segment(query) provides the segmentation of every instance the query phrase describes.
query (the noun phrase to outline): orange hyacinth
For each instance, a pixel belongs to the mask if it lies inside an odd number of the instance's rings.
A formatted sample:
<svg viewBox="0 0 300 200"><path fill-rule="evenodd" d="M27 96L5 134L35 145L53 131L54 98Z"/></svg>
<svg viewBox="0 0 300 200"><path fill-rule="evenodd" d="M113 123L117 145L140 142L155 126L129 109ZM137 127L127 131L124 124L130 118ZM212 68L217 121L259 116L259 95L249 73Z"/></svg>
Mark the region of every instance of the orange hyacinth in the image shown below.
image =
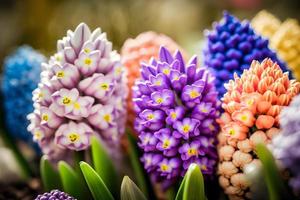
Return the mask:
<svg viewBox="0 0 300 200"><path fill-rule="evenodd" d="M232 199L245 199L250 198L251 193L249 188L250 184L245 178L244 167L251 163L258 163L254 150L255 145L261 142L265 143L269 143L274 136L278 133L279 129L278 115L284 106L288 106L292 98L300 92L300 83L295 80L289 80L288 73L283 73L279 66L270 59L266 59L261 63L253 61L249 70L245 70L241 76L234 75L234 80L230 80L225 86L227 90L223 98L223 102L222 106L225 111L219 121L222 130L218 137L219 141L218 151L220 160L218 168L219 180L220 185L224 188L225 193Z"/></svg>
<svg viewBox="0 0 300 200"><path fill-rule="evenodd" d="M165 35L156 33L151 31L145 32L139 35L134 39L130 39L126 40L121 50L122 64L127 68L128 72L128 81L129 93L127 101L128 107L128 124L132 129L135 116L133 109L132 98L132 93L131 89L136 79L140 77L140 62L148 62L152 57L157 58L158 56L160 46L164 46L173 53L177 50L182 50L172 39Z"/></svg>

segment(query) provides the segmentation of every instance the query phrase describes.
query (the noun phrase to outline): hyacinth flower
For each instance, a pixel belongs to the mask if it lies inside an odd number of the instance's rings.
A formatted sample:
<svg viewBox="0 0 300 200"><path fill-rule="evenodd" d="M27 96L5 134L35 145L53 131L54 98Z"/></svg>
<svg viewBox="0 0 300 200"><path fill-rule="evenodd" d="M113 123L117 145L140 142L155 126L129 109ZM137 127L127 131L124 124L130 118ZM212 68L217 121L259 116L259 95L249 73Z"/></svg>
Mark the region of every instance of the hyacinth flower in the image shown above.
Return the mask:
<svg viewBox="0 0 300 200"><path fill-rule="evenodd" d="M139 147L143 150L143 154L141 158L145 169L154 181L162 182L164 188L166 188L183 176L191 163L195 163L199 165L205 178L211 178L215 171L215 165L217 160L216 143L216 135L218 132L218 126L215 119L219 116L219 103L217 99L218 94L213 83L215 79L206 68L199 68L197 65L197 56L192 57L188 63L184 62L182 55L178 50L173 56L166 48L162 47L159 53L159 59L152 59L147 63L141 64L141 78L135 82L133 89L133 100L136 112L135 129L139 136Z"/></svg>
<svg viewBox="0 0 300 200"><path fill-rule="evenodd" d="M68 31L66 36L57 42L57 52L50 59L48 63L42 64L41 81L33 94L34 105L35 109L28 117L32 123L27 128L32 134L34 139L40 146L42 150L50 159L55 160L65 158L64 156L73 151L79 151L87 149L90 145L90 140L91 136L97 136L101 138L108 144L113 147L118 147L120 137L124 133L126 118L126 105L125 101L128 92L125 71L121 64L119 54L112 50L112 43L106 39L106 35L98 28L92 32L86 24L80 23L74 31Z"/></svg>
<svg viewBox="0 0 300 200"><path fill-rule="evenodd" d="M283 22L279 28L270 40L270 46L277 51L278 55L281 59L287 63L288 67L292 70L293 74L297 80L300 80L300 57L299 59L300 51L300 27L298 22L294 19L287 19L287 20Z"/></svg>
<svg viewBox="0 0 300 200"><path fill-rule="evenodd" d="M281 23L281 21L273 15L265 10L261 10L251 21L251 25L257 34L261 35L269 39L270 40L280 27Z"/></svg>
<svg viewBox="0 0 300 200"><path fill-rule="evenodd" d="M276 159L280 161L282 167L286 169L290 172L290 178L289 183L296 195L300 195L300 177L299 168L300 154L299 156L300 138L300 95L294 98L290 105L282 110L281 114L279 119L281 127L280 135L279 135L272 140L271 149Z"/></svg>
<svg viewBox="0 0 300 200"><path fill-rule="evenodd" d="M33 111L32 98L32 92L37 86L40 79L39 75L41 71L41 63L45 61L45 57L41 54L28 46L22 46L16 50L13 54L6 58L4 65L4 67L1 91L3 96L3 105L5 114L4 117L6 128L9 132L14 138L22 140L29 143L32 143L32 137L27 130L29 123L26 116Z"/></svg>
<svg viewBox="0 0 300 200"><path fill-rule="evenodd" d="M222 130L218 136L218 146L219 162L218 166L219 182L227 195L232 199L244 199L251 198L251 193L249 189L250 184L245 175L244 168L249 164L257 164L258 160L254 151L255 145L262 142L266 144L270 142L272 138L278 134L280 126L279 115L283 107L288 106L293 97L300 92L300 83L295 80L290 80L287 72L283 73L278 64L269 59L265 59L261 64L257 61L253 61L249 69L245 71L240 77L235 73L234 79L229 81L225 86L227 92L224 94L222 106L224 112L218 121Z"/></svg>
<svg viewBox="0 0 300 200"><path fill-rule="evenodd" d="M52 191L41 194L36 197L35 200L76 200L75 198L61 191L57 190L52 190Z"/></svg>
<svg viewBox="0 0 300 200"><path fill-rule="evenodd" d="M218 23L214 23L212 31L206 31L207 43L203 50L204 56L204 64L211 69L216 77L216 86L219 93L219 97L222 97L226 90L223 84L234 78L233 77L234 73L241 75L244 69L248 69L252 61L255 60L261 61L266 58L270 58L274 61L278 63L283 71L286 71L286 67L277 57L275 53L269 47L268 40L255 33L248 21L240 22L237 18L224 11L223 19Z"/></svg>
<svg viewBox="0 0 300 200"><path fill-rule="evenodd" d="M135 115L133 107L132 98L132 94L131 89L134 84L135 80L140 77L140 62L147 62L153 57L158 59L158 54L160 46L164 46L170 50L173 53L180 48L172 39L167 36L163 34L160 34L150 31L139 34L135 39L127 39L122 47L121 52L122 64L127 68L128 72L128 82L129 94L127 100L128 108L127 106L128 112L128 126L133 127Z"/></svg>

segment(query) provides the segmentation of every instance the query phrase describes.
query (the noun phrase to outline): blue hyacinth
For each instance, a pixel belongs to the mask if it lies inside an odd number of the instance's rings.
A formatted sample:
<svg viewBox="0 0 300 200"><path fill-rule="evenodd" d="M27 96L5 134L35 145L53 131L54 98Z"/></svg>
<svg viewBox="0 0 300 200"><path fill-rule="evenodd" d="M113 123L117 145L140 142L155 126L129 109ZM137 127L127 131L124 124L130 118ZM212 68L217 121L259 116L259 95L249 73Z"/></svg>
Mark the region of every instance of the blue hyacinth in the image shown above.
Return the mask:
<svg viewBox="0 0 300 200"><path fill-rule="evenodd" d="M244 69L248 69L253 60L263 61L266 58L271 58L275 62L277 62L283 71L287 71L286 65L278 59L275 52L268 47L268 40L263 38L255 33L248 21L241 22L236 18L224 11L223 19L219 22L213 24L213 30L206 32L207 41L203 51L204 55L204 64L209 67L216 77L216 86L219 92L219 97L222 97L225 92L224 83L227 83L231 79L232 79L235 72L239 75L241 75Z"/></svg>
<svg viewBox="0 0 300 200"><path fill-rule="evenodd" d="M5 123L7 131L15 138L20 139L26 142L32 142L32 135L27 131L27 127L29 123L26 116L33 111L32 92L37 86L40 79L41 65L42 62L45 61L45 57L41 54L34 50L30 47L26 46L23 46L18 49L10 56L5 59L3 73L1 90L2 90L3 99L4 115Z"/></svg>

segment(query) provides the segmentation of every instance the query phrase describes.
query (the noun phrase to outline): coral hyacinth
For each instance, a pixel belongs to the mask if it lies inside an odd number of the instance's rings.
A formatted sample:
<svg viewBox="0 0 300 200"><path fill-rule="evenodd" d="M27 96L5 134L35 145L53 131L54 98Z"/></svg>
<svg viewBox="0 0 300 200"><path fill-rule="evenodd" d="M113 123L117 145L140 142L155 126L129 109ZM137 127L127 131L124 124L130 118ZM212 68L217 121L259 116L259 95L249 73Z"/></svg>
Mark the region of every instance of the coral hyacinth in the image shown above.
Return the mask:
<svg viewBox="0 0 300 200"><path fill-rule="evenodd" d="M290 172L290 178L289 183L295 193L299 196L300 194L300 174L299 170L300 166L300 156L299 154L300 142L300 95L296 96L289 106L283 109L280 115L280 120L281 130L279 135L273 139L271 147L273 153L276 159L280 161L282 167L286 169Z"/></svg>
<svg viewBox="0 0 300 200"><path fill-rule="evenodd" d="M268 40L256 34L250 25L250 23L246 21L241 22L236 18L225 11L223 18L220 22L213 25L213 30L205 32L208 40L203 50L204 56L204 64L213 72L216 77L216 86L219 93L219 97L222 97L225 92L224 84L233 78L233 74L236 73L240 76L244 69L248 69L252 61L255 60L261 61L266 58L270 58L279 64L283 71L287 71L285 65L279 60L274 52L268 47Z"/></svg>
<svg viewBox="0 0 300 200"><path fill-rule="evenodd" d="M240 78L236 73L234 79L224 86L228 91L224 94L222 106L224 112L219 120L220 125L222 130L218 136L219 143L218 146L219 159L218 171L220 184L231 199L242 199L249 198L251 195L249 188L250 183L247 181L243 172L245 165L257 162L257 156L255 155L254 148L256 144L261 142L265 143L269 143L274 136L278 134L279 130L279 114L283 107L288 106L293 97L299 93L300 89L300 83L295 80L290 80L287 72L283 73L278 64L269 59L265 59L261 64L257 61L253 61L249 69L244 71Z"/></svg>
<svg viewBox="0 0 300 200"><path fill-rule="evenodd" d="M158 60L152 59L146 64L142 64L141 79L136 81L133 91L136 116L135 125L135 129L139 136L139 146L143 151L143 155L141 159L147 172L157 181L163 183L164 187L168 187L182 176L183 176L191 163L197 163L201 168L205 178L211 178L214 173L217 159L216 144L216 135L219 129L215 119L219 116L219 103L217 99L217 92L213 83L215 79L206 68L201 68L197 66L197 57L194 55L186 65L179 50L172 56L166 48L161 47Z"/></svg>
<svg viewBox="0 0 300 200"><path fill-rule="evenodd" d="M86 24L82 23L73 31L68 31L66 37L58 41L57 46L57 53L50 58L49 62L43 64L43 70L41 74L41 82L33 93L34 106L35 108L34 112L28 116L31 122L27 129L33 134L34 140L38 142L44 154L48 155L50 159L55 160L63 158L68 152L84 150L90 146L90 139L92 135L100 137L108 143L117 148L120 142L120 138L125 129L126 115L126 105L125 101L128 91L125 70L121 65L120 58L116 51L112 51L112 43L106 39L106 34L101 32L99 28L91 32L89 28Z"/></svg>
<svg viewBox="0 0 300 200"><path fill-rule="evenodd" d="M6 58L4 65L3 77L1 90L2 90L5 115L4 114L5 123L6 127L9 131L16 139L20 139L24 141L32 143L32 137L26 129L29 123L26 116L33 111L32 98L32 92L37 86L40 79L39 75L41 71L41 63L45 61L45 57L41 54L28 46L22 46L15 51L12 55Z"/></svg>
<svg viewBox="0 0 300 200"><path fill-rule="evenodd" d="M173 53L180 48L172 39L167 36L163 34L160 34L150 31L139 34L135 39L127 39L122 47L121 52L122 64L127 68L128 72L128 82L129 94L127 99L128 107L127 106L128 112L128 125L133 128L133 124L135 116L134 109L133 111L132 94L131 89L134 84L135 80L140 77L140 62L147 62L153 57L158 59L158 54L160 46L164 46L170 50L172 54Z"/></svg>

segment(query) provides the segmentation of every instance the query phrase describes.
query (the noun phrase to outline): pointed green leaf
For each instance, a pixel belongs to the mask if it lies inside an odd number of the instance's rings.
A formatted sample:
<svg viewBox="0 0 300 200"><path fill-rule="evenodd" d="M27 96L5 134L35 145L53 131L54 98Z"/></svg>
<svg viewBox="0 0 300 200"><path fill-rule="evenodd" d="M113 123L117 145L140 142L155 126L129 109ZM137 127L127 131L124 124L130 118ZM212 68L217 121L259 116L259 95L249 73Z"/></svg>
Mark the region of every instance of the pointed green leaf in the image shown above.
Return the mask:
<svg viewBox="0 0 300 200"><path fill-rule="evenodd" d="M292 199L287 196L288 194L283 181L280 174L272 154L265 145L261 143L256 145L256 152L258 156L262 163L263 175L268 188L269 198L271 200L288 199Z"/></svg>
<svg viewBox="0 0 300 200"><path fill-rule="evenodd" d="M73 196L79 200L83 200L88 198L86 197L89 196L89 195L85 189L85 186L83 182L81 182L79 177L76 173L66 162L62 161L61 160L58 164L58 166L60 177L61 178L64 191Z"/></svg>
<svg viewBox="0 0 300 200"><path fill-rule="evenodd" d="M40 165L40 169L41 177L45 191L49 191L53 189L60 189L62 188L61 183L61 181L57 171L54 169L48 159L44 156L41 158Z"/></svg>
<svg viewBox="0 0 300 200"><path fill-rule="evenodd" d="M91 144L92 158L95 171L97 172L102 179L106 185L112 192L113 194L117 195L118 191L117 188L119 188L118 181L118 176L117 176L115 168L110 158L105 150L100 143L100 142L97 137L93 137L91 140Z"/></svg>
<svg viewBox="0 0 300 200"><path fill-rule="evenodd" d="M112 200L114 199L112 195L101 178L97 173L90 165L85 162L81 161L83 162L80 162L80 167L81 169L87 184L91 192L94 199L95 200Z"/></svg>
<svg viewBox="0 0 300 200"><path fill-rule="evenodd" d="M121 200L146 200L146 198L142 192L136 185L128 176L124 176L121 186Z"/></svg>
<svg viewBox="0 0 300 200"><path fill-rule="evenodd" d="M187 172L185 176L186 176L186 179L184 184L183 193L183 200L206 200L204 188L204 183L203 176L200 169L198 165L194 163L192 163L189 167Z"/></svg>
<svg viewBox="0 0 300 200"><path fill-rule="evenodd" d="M177 192L175 200L182 200L183 196L183 192L184 186L186 179L186 174L183 179Z"/></svg>
<svg viewBox="0 0 300 200"><path fill-rule="evenodd" d="M133 170L135 173L135 178L136 176L138 186L145 195L145 196L149 196L149 194L147 186L147 181L146 183L144 172L139 159L137 150L136 143L134 140L134 138L129 134L131 133L127 133L128 138L129 142L129 154L130 160Z"/></svg>

